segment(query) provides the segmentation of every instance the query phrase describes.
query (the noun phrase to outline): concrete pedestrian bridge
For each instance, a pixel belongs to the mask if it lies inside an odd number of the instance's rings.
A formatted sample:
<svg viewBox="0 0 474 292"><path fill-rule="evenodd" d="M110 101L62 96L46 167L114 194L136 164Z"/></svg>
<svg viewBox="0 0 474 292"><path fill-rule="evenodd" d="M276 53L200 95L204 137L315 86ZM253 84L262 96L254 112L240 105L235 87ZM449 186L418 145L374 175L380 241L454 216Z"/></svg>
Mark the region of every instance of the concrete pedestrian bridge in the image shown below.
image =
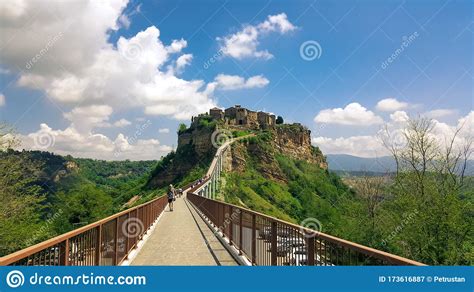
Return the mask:
<svg viewBox="0 0 474 292"><path fill-rule="evenodd" d="M92 265L284 265L413 265L424 265L418 262L391 254L287 222L247 209L216 200L216 196L219 191L221 174L224 168L224 155L235 141L246 138L246 136L229 140L218 148L205 177L183 188L185 193L174 202L174 211L169 210L166 194L149 202L129 209L88 225L0 258L0 265L52 266L57 265L87 266Z"/></svg>

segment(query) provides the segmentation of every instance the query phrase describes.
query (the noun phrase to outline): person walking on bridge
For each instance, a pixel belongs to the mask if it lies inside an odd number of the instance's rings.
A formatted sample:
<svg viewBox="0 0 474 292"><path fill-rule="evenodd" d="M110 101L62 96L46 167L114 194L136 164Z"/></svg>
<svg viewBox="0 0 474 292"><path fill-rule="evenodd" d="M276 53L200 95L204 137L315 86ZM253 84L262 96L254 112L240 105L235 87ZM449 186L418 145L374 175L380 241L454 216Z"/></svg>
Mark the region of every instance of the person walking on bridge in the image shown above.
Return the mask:
<svg viewBox="0 0 474 292"><path fill-rule="evenodd" d="M173 211L173 203L175 199L175 190L172 184L170 184L169 187L167 195L169 206L170 211Z"/></svg>

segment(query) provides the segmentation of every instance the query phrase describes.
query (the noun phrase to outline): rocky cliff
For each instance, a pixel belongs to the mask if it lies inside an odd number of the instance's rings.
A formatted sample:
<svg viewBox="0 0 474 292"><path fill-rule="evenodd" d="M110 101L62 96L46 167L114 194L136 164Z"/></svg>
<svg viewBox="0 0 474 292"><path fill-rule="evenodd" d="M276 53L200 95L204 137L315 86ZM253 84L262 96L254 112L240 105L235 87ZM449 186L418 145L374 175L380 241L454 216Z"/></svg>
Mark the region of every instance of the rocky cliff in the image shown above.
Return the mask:
<svg viewBox="0 0 474 292"><path fill-rule="evenodd" d="M327 169L328 166L325 158L319 150L319 149L311 145L311 131L300 124L286 124L277 126L275 130L274 143L275 146L282 154L287 155L295 159L304 160L309 161L307 162L318 164L320 168Z"/></svg>
<svg viewBox="0 0 474 292"><path fill-rule="evenodd" d="M293 159L304 161L308 163L316 165L323 170L327 170L327 162L319 149L311 145L310 131L305 127L299 124L286 125L278 125L276 128L258 133L256 137L252 137L233 144L230 149L225 155L227 171L241 172L245 172L249 163L260 172L266 178L281 182L286 182L286 178L282 173L277 160L278 155L283 156Z"/></svg>
<svg viewBox="0 0 474 292"><path fill-rule="evenodd" d="M256 130L243 126L232 126L206 115L201 115L197 118L193 118L190 128L181 127L178 133L178 146L176 152L171 153L160 162L148 183L149 187L162 187L170 183L177 183L189 172L196 167L204 168L209 163L215 152L216 137L214 133L218 130L233 134L234 136L239 132L257 133L257 136L232 145L230 150L226 155L228 171L245 172L249 155L259 160L254 162L265 177L279 181L284 182L285 180L278 166L275 155L281 155L300 160L316 165L320 168L326 170L327 166L325 158L319 149L311 145L311 131L300 124L283 124L263 130Z"/></svg>
<svg viewBox="0 0 474 292"><path fill-rule="evenodd" d="M210 118L204 117L197 122L193 122L189 128L182 128L178 133L178 146L175 152L172 152L162 159L158 164L147 184L151 188L158 188L163 187L171 183L175 184L182 183L184 178L187 177L189 181L195 179L200 175L204 173L217 149L213 146L211 137L216 128L217 123ZM190 178L189 174L194 170L198 170L193 173Z"/></svg>

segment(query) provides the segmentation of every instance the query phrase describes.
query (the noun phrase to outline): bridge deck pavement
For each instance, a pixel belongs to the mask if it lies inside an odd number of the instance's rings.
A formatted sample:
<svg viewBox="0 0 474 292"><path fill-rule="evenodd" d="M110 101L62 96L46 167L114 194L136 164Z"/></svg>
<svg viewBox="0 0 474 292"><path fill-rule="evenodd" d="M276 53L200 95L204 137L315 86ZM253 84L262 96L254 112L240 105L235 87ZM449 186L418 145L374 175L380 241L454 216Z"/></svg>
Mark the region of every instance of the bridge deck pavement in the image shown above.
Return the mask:
<svg viewBox="0 0 474 292"><path fill-rule="evenodd" d="M137 255L132 261L130 265L238 265L232 257L198 214L184 195L174 202L174 211L170 212L168 207L163 214L155 229Z"/></svg>

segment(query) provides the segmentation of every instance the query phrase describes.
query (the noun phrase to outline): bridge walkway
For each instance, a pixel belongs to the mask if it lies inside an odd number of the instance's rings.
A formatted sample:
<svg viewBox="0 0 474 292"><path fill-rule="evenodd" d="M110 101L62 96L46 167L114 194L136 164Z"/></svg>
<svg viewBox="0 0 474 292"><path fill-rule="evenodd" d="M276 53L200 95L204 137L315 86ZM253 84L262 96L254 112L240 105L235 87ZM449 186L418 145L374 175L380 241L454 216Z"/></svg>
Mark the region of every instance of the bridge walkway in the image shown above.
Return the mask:
<svg viewBox="0 0 474 292"><path fill-rule="evenodd" d="M184 194L174 202L174 211L165 210L157 225L135 258L131 261L130 265L201 265L205 266L226 265L239 265L237 263L203 220L196 212L194 208L186 198L186 194Z"/></svg>

